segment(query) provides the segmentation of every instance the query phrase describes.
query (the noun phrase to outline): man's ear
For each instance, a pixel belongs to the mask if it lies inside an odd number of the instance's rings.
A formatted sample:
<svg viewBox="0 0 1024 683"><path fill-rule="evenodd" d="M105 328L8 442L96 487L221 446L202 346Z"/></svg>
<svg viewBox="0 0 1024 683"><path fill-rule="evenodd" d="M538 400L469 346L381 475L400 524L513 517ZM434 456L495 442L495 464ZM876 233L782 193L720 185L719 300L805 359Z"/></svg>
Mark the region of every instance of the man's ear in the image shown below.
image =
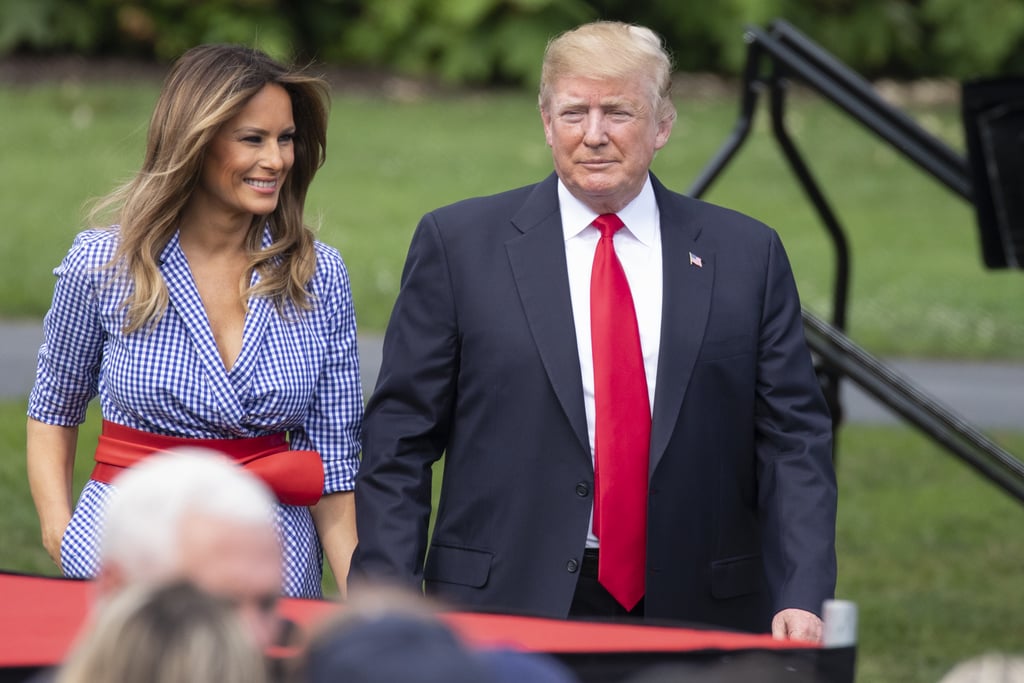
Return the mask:
<svg viewBox="0 0 1024 683"><path fill-rule="evenodd" d="M655 143L655 150L659 150L667 144L675 122L674 118L669 117L659 122L656 134Z"/></svg>
<svg viewBox="0 0 1024 683"><path fill-rule="evenodd" d="M551 124L552 120L549 112L545 108L541 108L540 112L544 129L546 142L547 146L552 147L552 141Z"/></svg>

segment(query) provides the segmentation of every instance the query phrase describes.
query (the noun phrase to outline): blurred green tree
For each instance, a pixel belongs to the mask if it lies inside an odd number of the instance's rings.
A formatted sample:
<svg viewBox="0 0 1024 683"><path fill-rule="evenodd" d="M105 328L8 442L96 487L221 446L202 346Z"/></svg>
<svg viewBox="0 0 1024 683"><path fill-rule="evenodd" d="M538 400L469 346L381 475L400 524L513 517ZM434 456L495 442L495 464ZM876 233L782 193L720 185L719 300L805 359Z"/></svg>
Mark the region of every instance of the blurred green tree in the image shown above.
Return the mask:
<svg viewBox="0 0 1024 683"><path fill-rule="evenodd" d="M1024 70L1024 3L1020 0L719 0L712 2L609 0L4 0L0 5L0 55L71 53L96 56L124 56L168 62L189 47L202 42L238 42L257 46L277 57L345 66L381 68L415 76L430 76L452 84L535 84L543 47L553 34L598 17L648 25L664 36L680 70L736 74L742 67L746 47L742 39L744 27L782 17L866 77L974 76L1010 74Z"/></svg>

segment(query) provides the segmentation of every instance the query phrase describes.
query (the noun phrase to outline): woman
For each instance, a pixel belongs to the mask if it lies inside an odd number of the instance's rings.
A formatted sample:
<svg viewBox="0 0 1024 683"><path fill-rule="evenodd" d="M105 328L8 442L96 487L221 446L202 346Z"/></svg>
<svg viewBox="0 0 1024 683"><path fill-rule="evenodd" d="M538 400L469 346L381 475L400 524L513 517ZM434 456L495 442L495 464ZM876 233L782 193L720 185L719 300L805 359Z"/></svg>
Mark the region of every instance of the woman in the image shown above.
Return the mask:
<svg viewBox="0 0 1024 683"><path fill-rule="evenodd" d="M227 603L222 602L187 583L175 583L153 588L141 585L128 588L103 607L96 619L82 634L56 675L56 683L132 683L142 681L153 683L261 683L268 680L267 668L259 650L245 632L237 616Z"/></svg>
<svg viewBox="0 0 1024 683"><path fill-rule="evenodd" d="M355 536L352 490L358 459L362 402L353 304L345 265L336 250L316 241L302 220L308 186L324 160L329 96L324 80L288 69L255 49L210 44L187 51L170 71L150 122L144 165L135 177L99 203L92 218L112 210L115 226L81 232L59 267L52 306L44 321L44 340L28 412L27 448L29 480L46 550L67 576L86 577L96 574L97 528L112 480L121 469L149 453L181 445L200 445L227 452L263 477L279 497L277 517L285 553L285 595L319 597L324 552L343 592ZM104 420L95 469L72 514L71 493L78 425L84 420L87 402L98 393Z"/></svg>

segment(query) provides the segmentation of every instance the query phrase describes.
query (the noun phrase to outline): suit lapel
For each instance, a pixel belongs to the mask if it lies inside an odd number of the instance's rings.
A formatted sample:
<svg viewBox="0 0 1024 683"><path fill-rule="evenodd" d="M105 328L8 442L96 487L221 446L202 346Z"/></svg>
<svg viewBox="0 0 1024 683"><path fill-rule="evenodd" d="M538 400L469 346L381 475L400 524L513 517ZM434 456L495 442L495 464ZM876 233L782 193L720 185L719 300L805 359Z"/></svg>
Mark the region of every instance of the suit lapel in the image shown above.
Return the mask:
<svg viewBox="0 0 1024 683"><path fill-rule="evenodd" d="M663 272L664 287L660 349L652 424L649 472L654 472L668 445L674 431L696 359L699 353L710 309L715 270L715 253L699 244L700 226L687 218L686 199L670 192L652 177L661 217ZM691 262L690 253L700 258L700 267Z"/></svg>
<svg viewBox="0 0 1024 683"><path fill-rule="evenodd" d="M523 233L508 241L506 247L515 283L530 329L549 380L557 397L585 452L589 454L589 441L582 395L582 383L569 288L563 236L557 198L557 180L552 174L548 179L539 184L511 222Z"/></svg>

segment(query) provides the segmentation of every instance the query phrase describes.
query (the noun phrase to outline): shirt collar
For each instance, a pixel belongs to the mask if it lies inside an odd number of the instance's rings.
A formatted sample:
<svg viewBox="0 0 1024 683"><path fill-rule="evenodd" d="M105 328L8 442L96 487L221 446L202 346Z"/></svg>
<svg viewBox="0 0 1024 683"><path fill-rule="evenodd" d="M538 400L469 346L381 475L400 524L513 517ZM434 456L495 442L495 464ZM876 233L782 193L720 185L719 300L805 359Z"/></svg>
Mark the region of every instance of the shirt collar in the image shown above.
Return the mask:
<svg viewBox="0 0 1024 683"><path fill-rule="evenodd" d="M648 174L640 193L625 207L617 213L628 231L639 241L649 247L653 242L655 230L659 229L659 214L652 184ZM557 187L564 239L568 240L578 236L589 227L598 214L584 204L570 192L559 178Z"/></svg>

